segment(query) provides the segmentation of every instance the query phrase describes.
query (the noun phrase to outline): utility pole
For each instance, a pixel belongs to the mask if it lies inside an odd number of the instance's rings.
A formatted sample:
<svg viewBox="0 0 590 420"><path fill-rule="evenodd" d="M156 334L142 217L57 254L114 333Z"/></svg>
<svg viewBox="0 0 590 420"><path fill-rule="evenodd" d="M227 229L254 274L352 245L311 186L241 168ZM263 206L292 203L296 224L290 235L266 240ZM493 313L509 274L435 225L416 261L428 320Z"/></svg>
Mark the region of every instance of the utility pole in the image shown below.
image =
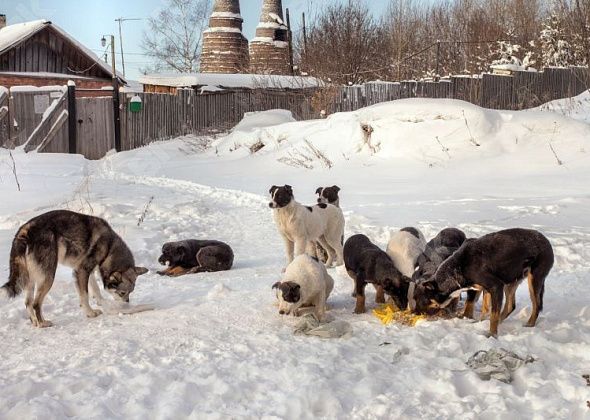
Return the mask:
<svg viewBox="0 0 590 420"><path fill-rule="evenodd" d="M115 36L111 34L112 35L108 35L110 38L111 58L112 62L112 74L113 96L114 127L115 143L115 148L117 152L121 152L120 109L119 86L119 81L116 73L115 50ZM108 36L104 34L101 40L103 48L106 45L106 40L105 36Z"/></svg>
<svg viewBox="0 0 590 420"><path fill-rule="evenodd" d="M305 13L302 13L302 22L303 30L304 48L304 52L306 55L307 49L307 35L306 26Z"/></svg>
<svg viewBox="0 0 590 420"><path fill-rule="evenodd" d="M121 57L122 63L123 77L126 77L125 65L124 56L123 46L122 29L122 22L127 21L132 21L145 20L142 18L128 18L119 17L119 18L114 20L119 23L118 24L119 29L120 45Z"/></svg>
<svg viewBox="0 0 590 420"><path fill-rule="evenodd" d="M290 15L288 7L286 10L286 18L288 30L287 32L288 36L289 48L290 69L292 76L294 73L294 68L293 51L292 32L291 30Z"/></svg>

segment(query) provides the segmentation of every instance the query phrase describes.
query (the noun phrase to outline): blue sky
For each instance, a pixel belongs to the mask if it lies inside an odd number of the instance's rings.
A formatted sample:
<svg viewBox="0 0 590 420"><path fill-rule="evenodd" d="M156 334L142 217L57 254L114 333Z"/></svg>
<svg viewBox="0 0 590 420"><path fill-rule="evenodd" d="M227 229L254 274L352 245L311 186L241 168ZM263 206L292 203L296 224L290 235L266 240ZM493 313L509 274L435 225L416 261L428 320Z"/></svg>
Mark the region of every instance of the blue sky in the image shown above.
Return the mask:
<svg viewBox="0 0 590 420"><path fill-rule="evenodd" d="M0 13L7 15L8 24L18 23L38 19L48 19L65 30L89 48L93 49L100 56L104 50L99 43L103 34L118 34L118 27L114 19L119 17L130 18L146 18L154 15L165 5L165 0L96 0L92 1L82 0L0 0ZM143 32L147 25L146 21L130 21L123 24L124 47L127 77L135 80L139 74L139 68L146 65L149 59L142 54L140 44ZM253 37L260 13L262 0L240 0L241 10L244 20L244 34L249 39ZM293 30L298 30L301 26L300 21L301 13L308 11L309 4L317 6L332 1L336 2L346 0L283 0L283 8L290 8ZM364 0L369 4L374 14L379 15L386 7L389 0ZM118 45L118 36L115 41ZM117 64L120 69L119 59Z"/></svg>

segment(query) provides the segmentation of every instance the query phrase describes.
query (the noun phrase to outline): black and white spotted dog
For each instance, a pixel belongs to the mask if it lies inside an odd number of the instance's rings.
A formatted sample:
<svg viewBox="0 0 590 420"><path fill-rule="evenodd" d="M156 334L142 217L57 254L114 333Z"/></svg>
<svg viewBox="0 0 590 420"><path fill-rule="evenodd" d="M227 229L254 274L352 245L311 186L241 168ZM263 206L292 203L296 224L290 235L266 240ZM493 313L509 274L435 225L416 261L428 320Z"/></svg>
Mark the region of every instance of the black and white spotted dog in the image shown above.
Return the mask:
<svg viewBox="0 0 590 420"><path fill-rule="evenodd" d="M316 257L315 242L319 241L328 252L327 266L343 264L343 246L342 242L345 221L341 209L333 205L321 203L314 206L305 206L297 202L294 197L292 187L288 185L282 186L272 186L269 191L272 199L268 206L273 209L274 220L285 244L287 256L287 265L293 261L294 257L306 253L313 257Z"/></svg>
<svg viewBox="0 0 590 420"><path fill-rule="evenodd" d="M318 196L317 202L322 203L336 205L334 206L339 207L339 196L338 194L341 189L335 185L330 187L317 187L316 193Z"/></svg>
<svg viewBox="0 0 590 420"><path fill-rule="evenodd" d="M330 187L319 187L316 189L316 193L318 196L317 203L331 204L340 208L339 201L339 191L341 190L338 186L334 185ZM325 263L328 258L328 252L323 248L319 242L316 245L316 253L319 260Z"/></svg>

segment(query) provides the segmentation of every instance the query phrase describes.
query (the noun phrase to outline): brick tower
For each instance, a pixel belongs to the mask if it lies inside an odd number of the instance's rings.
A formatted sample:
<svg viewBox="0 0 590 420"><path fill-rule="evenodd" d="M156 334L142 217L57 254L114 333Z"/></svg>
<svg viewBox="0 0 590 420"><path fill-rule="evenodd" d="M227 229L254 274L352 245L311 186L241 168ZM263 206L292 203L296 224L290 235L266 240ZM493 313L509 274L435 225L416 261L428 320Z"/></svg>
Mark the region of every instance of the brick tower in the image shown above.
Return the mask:
<svg viewBox="0 0 590 420"><path fill-rule="evenodd" d="M200 63L200 71L204 73L245 73L248 69L249 65L248 42L242 33L242 26L243 20L240 13L240 9L239 0L215 0L213 11L209 21L209 28L205 30L203 40L203 45Z"/></svg>
<svg viewBox="0 0 590 420"><path fill-rule="evenodd" d="M293 73L290 67L290 55L288 39L288 29L284 21L283 15L282 0L263 0L263 6L259 24L256 30L256 37L250 41L250 68L252 73L289 75Z"/></svg>

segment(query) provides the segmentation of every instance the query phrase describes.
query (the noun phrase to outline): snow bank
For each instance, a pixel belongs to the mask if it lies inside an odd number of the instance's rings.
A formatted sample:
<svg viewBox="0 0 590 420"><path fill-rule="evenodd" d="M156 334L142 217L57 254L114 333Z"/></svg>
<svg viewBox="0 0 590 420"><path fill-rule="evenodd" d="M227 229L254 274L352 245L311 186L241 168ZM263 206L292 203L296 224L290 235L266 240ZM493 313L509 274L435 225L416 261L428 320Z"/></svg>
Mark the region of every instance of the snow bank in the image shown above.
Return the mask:
<svg viewBox="0 0 590 420"><path fill-rule="evenodd" d="M553 112L584 122L590 123L590 91L586 91L575 97L556 100L544 104L537 108L537 110Z"/></svg>
<svg viewBox="0 0 590 420"><path fill-rule="evenodd" d="M580 153L590 149L590 126L562 116L536 111L519 112L488 110L459 100L423 99L408 99L375 105L355 112L334 114L323 120L283 124L264 128L264 137L259 132L241 133L239 138L232 134L215 144L220 155L231 155L260 141L266 146L251 157L258 160L264 157L290 165L297 165L308 168L329 167L342 164L350 160L368 161L373 160L407 160L426 166L451 167L478 161L496 160L496 164L513 165L522 169L521 161L525 158L532 161L527 170L535 170L542 166L557 165L556 153L561 161L573 166L584 161L580 159Z"/></svg>

